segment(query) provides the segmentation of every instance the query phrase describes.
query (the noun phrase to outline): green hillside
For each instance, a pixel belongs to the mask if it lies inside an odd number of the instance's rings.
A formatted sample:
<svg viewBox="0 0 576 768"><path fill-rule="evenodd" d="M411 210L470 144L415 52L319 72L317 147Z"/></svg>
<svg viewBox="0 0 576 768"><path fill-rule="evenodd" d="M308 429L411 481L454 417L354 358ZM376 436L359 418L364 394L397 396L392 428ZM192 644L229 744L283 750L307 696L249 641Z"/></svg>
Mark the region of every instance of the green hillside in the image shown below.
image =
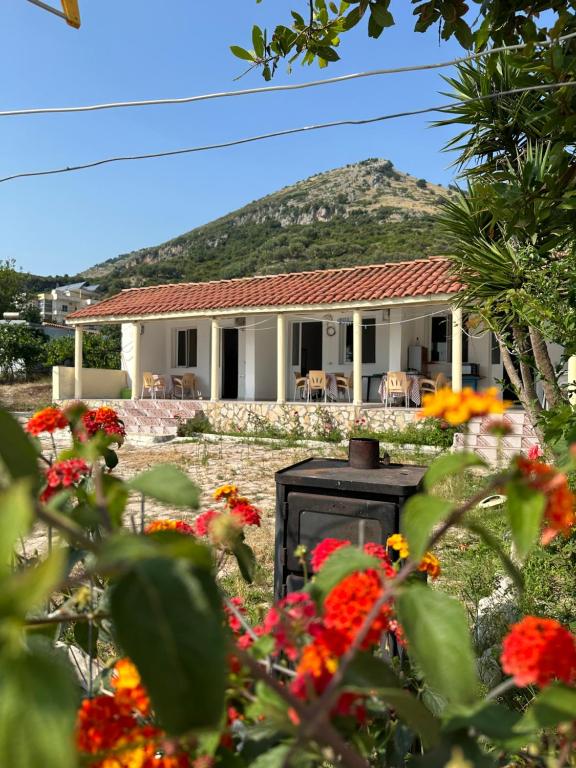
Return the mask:
<svg viewBox="0 0 576 768"><path fill-rule="evenodd" d="M166 282L195 281L409 259L446 253L446 244L434 219L443 198L453 193L447 189L397 171L388 160L370 159L316 175L251 203L241 209L162 244L119 256L85 271L81 276L99 283L110 293L122 288Z"/></svg>

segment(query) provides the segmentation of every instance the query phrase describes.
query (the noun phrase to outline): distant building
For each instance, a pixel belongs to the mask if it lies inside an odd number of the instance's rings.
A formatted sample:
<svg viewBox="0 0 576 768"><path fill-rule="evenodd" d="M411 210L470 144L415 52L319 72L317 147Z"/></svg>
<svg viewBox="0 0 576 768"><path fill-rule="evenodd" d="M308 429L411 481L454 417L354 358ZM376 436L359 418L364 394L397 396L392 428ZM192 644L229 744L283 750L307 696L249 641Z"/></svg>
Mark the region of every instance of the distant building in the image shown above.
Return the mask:
<svg viewBox="0 0 576 768"><path fill-rule="evenodd" d="M95 304L99 301L97 294L98 285L91 285L85 281L63 286L58 286L49 291L38 294L38 306L42 321L57 323L63 323L68 314Z"/></svg>

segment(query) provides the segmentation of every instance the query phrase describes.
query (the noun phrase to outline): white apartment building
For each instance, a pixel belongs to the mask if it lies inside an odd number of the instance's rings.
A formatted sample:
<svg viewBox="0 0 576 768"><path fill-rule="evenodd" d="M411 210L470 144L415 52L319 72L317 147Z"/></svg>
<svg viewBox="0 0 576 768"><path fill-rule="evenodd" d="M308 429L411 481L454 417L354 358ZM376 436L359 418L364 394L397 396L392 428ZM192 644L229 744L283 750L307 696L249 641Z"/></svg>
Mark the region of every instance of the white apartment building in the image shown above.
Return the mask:
<svg viewBox="0 0 576 768"><path fill-rule="evenodd" d="M38 306L42 320L46 322L62 323L70 313L98 303L97 291L98 285L90 285L85 281L63 286L58 286L49 291L38 294Z"/></svg>

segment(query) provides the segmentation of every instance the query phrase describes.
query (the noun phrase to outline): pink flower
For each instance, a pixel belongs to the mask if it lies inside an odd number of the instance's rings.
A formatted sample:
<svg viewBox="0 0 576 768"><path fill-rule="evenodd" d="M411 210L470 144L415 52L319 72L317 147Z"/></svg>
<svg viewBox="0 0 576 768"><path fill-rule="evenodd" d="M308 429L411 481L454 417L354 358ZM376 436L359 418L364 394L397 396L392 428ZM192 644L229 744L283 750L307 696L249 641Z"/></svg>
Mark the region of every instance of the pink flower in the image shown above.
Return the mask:
<svg viewBox="0 0 576 768"><path fill-rule="evenodd" d="M530 460L537 460L543 456L543 452L540 446L537 444L530 447L528 451L527 455Z"/></svg>

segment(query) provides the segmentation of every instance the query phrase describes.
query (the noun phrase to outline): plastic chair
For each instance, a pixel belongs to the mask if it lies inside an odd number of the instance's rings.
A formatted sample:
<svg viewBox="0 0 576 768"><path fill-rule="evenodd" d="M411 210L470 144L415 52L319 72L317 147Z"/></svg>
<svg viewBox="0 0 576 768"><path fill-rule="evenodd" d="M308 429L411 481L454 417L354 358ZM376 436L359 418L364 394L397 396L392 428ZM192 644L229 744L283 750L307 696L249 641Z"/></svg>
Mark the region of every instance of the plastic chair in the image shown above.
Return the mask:
<svg viewBox="0 0 576 768"><path fill-rule="evenodd" d="M154 375L150 372L144 372L142 376L142 382L141 399L145 399L145 391L147 390L151 399L155 399L155 384Z"/></svg>
<svg viewBox="0 0 576 768"><path fill-rule="evenodd" d="M294 372L294 395L293 399L296 400L298 399L298 393L300 393L300 399L307 399L308 380L306 376L302 376L301 372Z"/></svg>
<svg viewBox="0 0 576 768"><path fill-rule="evenodd" d="M307 394L309 402L314 391L323 392L325 403L327 399L327 388L326 373L323 371L308 371L308 390Z"/></svg>
<svg viewBox="0 0 576 768"><path fill-rule="evenodd" d="M343 392L347 396L348 402L351 402L351 377L344 374L337 373L335 376L336 385L338 393Z"/></svg>
<svg viewBox="0 0 576 768"><path fill-rule="evenodd" d="M384 391L384 406L388 406L389 400L393 402L394 397L400 397L404 399L404 404L407 409L409 403L408 390L409 384L407 375L403 372L388 372L386 379Z"/></svg>
<svg viewBox="0 0 576 768"><path fill-rule="evenodd" d="M444 373L440 372L435 378L436 390L443 389L441 388L450 387L451 383Z"/></svg>
<svg viewBox="0 0 576 768"><path fill-rule="evenodd" d="M438 389L437 385L437 381L432 379L426 378L422 378L418 380L422 394L429 393L435 393Z"/></svg>
<svg viewBox="0 0 576 768"><path fill-rule="evenodd" d="M191 373L187 373L182 375L175 375L171 376L173 396L176 397L179 393L182 400L184 400L185 392L188 391L193 399L196 394L196 375Z"/></svg>
<svg viewBox="0 0 576 768"><path fill-rule="evenodd" d="M156 398L159 392L162 392L162 398L166 398L166 377L162 375L158 374L152 374L154 398Z"/></svg>

